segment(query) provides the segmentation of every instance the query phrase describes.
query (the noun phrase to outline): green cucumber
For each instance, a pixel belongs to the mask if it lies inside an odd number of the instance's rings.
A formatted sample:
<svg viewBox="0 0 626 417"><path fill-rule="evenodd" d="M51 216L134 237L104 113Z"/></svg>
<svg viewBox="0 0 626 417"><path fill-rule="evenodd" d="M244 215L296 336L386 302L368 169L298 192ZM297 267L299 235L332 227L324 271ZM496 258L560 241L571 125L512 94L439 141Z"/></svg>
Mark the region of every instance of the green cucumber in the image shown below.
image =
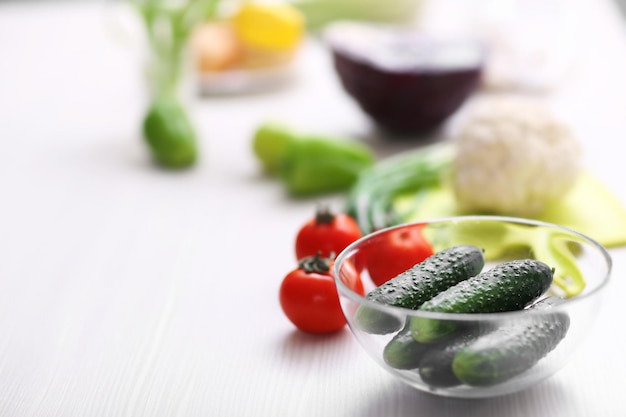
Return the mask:
<svg viewBox="0 0 626 417"><path fill-rule="evenodd" d="M482 250L472 245L458 245L440 251L376 288L367 294L366 298L379 304L395 306L415 310L428 300L444 290L479 273L484 266L484 259ZM355 318L360 327L367 332L377 334L385 334L398 330L403 322L397 317L385 313L380 309L371 308L362 304L357 311Z"/></svg>
<svg viewBox="0 0 626 417"><path fill-rule="evenodd" d="M416 341L415 343L432 348L426 350L421 356L418 364L419 374L423 382L433 387L441 388L457 386L462 384L461 380L454 373L452 369L452 364L454 359L458 352L477 339L482 334L487 332L472 332L462 335L444 343L434 345L422 343Z"/></svg>
<svg viewBox="0 0 626 417"><path fill-rule="evenodd" d="M433 345L431 344L425 344L415 341L413 341L424 349L424 347L433 346L429 349L426 349L420 356L418 363L419 373L422 380L432 387L443 388L457 386L465 383L453 372L453 363L459 352L463 351L476 342L479 338L488 339L490 334L496 330L503 331L496 323L473 323L472 331L466 332L450 341ZM543 310L551 308L552 306L560 304L563 300L556 297L548 297L534 304L527 308L529 310Z"/></svg>
<svg viewBox="0 0 626 417"><path fill-rule="evenodd" d="M383 351L383 358L386 363L394 368L408 370L420 368L424 365L423 360L427 357L433 357L436 353L447 349L448 344L455 344L464 339L472 340L488 331L493 329L493 326L481 326L474 323L462 323L463 330L458 339L451 342L447 340L443 343L438 344L422 343L415 340L410 331L409 320L407 320L407 324L388 342ZM450 365L453 358L449 358Z"/></svg>
<svg viewBox="0 0 626 417"><path fill-rule="evenodd" d="M396 369L410 370L418 367L423 355L432 347L430 345L417 342L411 335L409 327L407 325L393 337L385 346L383 352L383 358L386 364Z"/></svg>
<svg viewBox="0 0 626 417"><path fill-rule="evenodd" d="M455 313L488 313L520 310L540 297L551 286L554 271L549 266L542 262L530 259L523 259L510 261L499 264L488 270L461 282L441 292L420 306L419 310L432 312ZM446 320L439 320L421 317L416 317L411 322L410 327L414 338L423 343L431 343L453 334L457 326L454 322Z"/></svg>
<svg viewBox="0 0 626 417"><path fill-rule="evenodd" d="M565 336L569 328L570 321L568 314L561 312L554 312L546 316L536 317L531 316L511 325L501 327L487 335L480 337L458 352L452 363L452 369L455 376L463 383L473 386L489 386L504 382L530 369L556 347ZM532 309L543 309L544 305L540 301ZM545 308L550 308L551 301L545 302Z"/></svg>

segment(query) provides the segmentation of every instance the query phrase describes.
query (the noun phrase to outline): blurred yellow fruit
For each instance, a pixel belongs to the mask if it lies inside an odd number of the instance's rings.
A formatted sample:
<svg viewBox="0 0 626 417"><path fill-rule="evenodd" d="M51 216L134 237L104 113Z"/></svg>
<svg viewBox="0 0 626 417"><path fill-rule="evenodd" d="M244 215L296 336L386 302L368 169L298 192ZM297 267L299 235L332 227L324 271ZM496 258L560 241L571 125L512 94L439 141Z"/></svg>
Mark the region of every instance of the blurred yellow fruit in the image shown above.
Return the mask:
<svg viewBox="0 0 626 417"><path fill-rule="evenodd" d="M286 52L295 50L301 39L305 24L303 15L291 5L280 3L261 3L249 2L243 4L233 18L234 26L241 40L250 47L268 51Z"/></svg>

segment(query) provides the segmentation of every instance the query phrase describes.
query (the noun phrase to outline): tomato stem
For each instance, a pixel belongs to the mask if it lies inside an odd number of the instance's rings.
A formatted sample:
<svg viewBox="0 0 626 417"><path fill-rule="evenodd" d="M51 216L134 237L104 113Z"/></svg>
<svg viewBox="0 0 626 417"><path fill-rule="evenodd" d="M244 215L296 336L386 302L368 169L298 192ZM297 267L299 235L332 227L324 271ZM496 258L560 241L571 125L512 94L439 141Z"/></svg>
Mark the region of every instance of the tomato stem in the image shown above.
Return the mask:
<svg viewBox="0 0 626 417"><path fill-rule="evenodd" d="M319 252L313 256L309 256L302 258L299 262L299 268L308 273L327 273L330 269L330 262L333 257L334 259L334 254L327 258L321 256L321 252Z"/></svg>
<svg viewBox="0 0 626 417"><path fill-rule="evenodd" d="M316 217L315 217L317 225L318 224L331 224L334 220L336 216L335 215L330 209L329 206L325 205L321 205L317 208L316 213Z"/></svg>

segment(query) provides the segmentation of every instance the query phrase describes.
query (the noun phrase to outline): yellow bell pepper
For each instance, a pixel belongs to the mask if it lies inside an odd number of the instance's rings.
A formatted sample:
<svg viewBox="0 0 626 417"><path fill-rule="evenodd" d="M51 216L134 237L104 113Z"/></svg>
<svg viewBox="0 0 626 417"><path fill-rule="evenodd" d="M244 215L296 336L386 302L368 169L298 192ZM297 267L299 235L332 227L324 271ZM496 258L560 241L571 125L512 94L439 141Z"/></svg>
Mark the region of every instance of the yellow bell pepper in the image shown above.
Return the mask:
<svg viewBox="0 0 626 417"><path fill-rule="evenodd" d="M286 52L294 50L298 45L303 34L305 22L302 13L288 4L278 3L266 3L248 2L243 4L233 18L235 29L243 42L251 47L269 51Z"/></svg>

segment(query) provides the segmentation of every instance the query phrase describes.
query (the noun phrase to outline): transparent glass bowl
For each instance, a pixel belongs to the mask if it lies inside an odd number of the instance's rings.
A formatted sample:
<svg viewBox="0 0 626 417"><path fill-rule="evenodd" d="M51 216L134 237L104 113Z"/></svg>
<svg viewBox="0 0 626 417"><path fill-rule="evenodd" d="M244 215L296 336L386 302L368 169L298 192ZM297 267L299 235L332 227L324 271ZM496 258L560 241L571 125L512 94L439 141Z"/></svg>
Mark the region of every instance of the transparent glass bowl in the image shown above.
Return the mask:
<svg viewBox="0 0 626 417"><path fill-rule="evenodd" d="M373 360L403 382L420 390L443 396L465 398L480 398L497 396L523 390L551 376L564 366L589 332L594 322L609 280L612 262L608 251L593 239L564 227L532 220L494 216L461 216L404 224L375 232L356 241L339 254L333 267L341 306L353 335ZM554 280L549 290L538 299L549 297L558 302L548 308L534 308L508 312L486 313L437 313L392 306L373 301L354 292L345 284L349 270L347 264L365 265L361 275L367 294L375 288L367 269L368 255L385 243L392 234L411 230L417 227L436 252L455 245L472 244L483 250L485 261L484 271L500 263L516 259L537 259L554 268ZM455 329L451 335L436 342L422 343L416 341L416 321L429 321L446 328ZM385 325L376 330L364 323L364 312Z"/></svg>

